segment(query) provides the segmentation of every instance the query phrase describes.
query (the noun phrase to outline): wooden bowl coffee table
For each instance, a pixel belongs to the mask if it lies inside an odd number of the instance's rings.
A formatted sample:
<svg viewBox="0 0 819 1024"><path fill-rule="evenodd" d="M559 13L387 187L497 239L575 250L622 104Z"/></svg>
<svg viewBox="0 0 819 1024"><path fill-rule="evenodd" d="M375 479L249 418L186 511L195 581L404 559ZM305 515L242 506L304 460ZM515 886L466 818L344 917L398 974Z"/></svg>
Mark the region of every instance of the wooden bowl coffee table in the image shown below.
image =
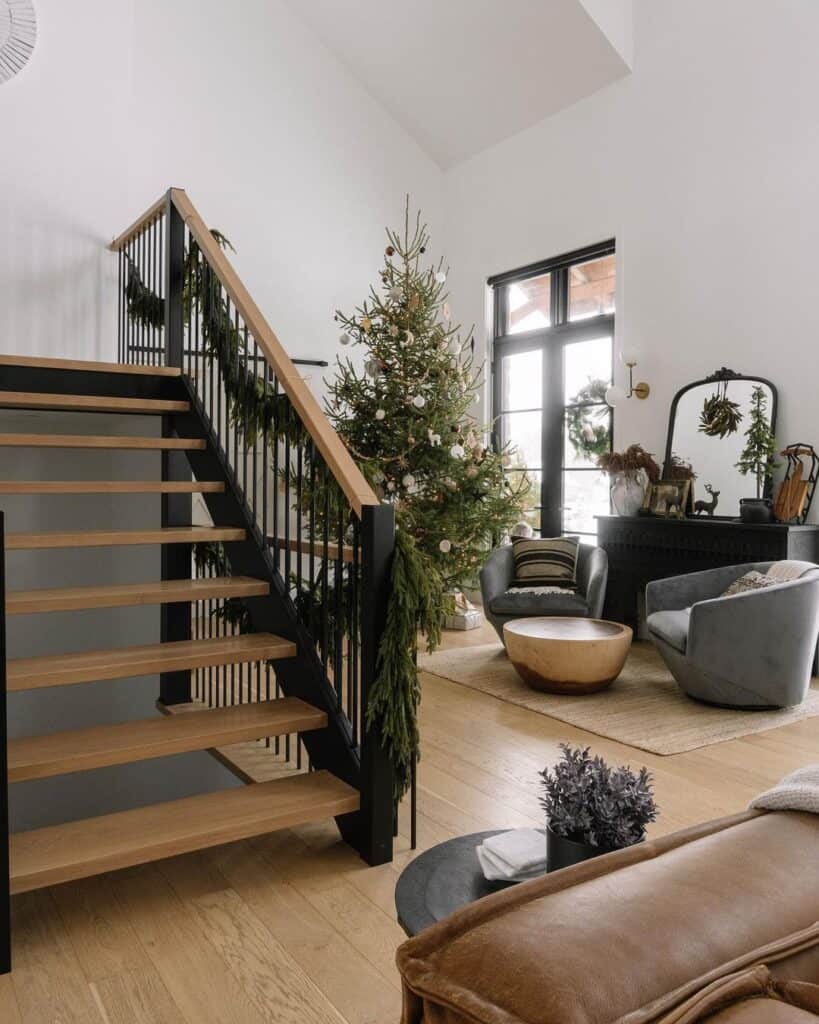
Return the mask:
<svg viewBox="0 0 819 1024"><path fill-rule="evenodd" d="M533 688L551 693L568 694L585 694L602 690L615 680L623 668L632 641L632 629L627 626L604 620L555 616L522 618L505 623L503 631L508 657L523 680Z"/></svg>

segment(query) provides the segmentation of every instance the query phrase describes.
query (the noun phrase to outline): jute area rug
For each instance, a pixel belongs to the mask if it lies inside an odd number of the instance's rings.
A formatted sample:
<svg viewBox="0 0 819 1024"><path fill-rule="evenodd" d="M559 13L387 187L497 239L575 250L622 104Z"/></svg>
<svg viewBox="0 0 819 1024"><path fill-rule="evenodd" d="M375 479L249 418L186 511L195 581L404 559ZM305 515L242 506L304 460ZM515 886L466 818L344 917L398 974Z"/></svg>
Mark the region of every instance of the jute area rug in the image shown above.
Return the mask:
<svg viewBox="0 0 819 1024"><path fill-rule="evenodd" d="M819 679L815 679L804 702L795 708L772 711L741 711L712 707L692 700L683 694L651 645L642 641L633 645L622 674L608 689L596 694L577 696L550 695L532 690L521 681L499 643L436 652L419 656L419 666L427 672L613 740L660 755L671 755L761 732L819 715Z"/></svg>

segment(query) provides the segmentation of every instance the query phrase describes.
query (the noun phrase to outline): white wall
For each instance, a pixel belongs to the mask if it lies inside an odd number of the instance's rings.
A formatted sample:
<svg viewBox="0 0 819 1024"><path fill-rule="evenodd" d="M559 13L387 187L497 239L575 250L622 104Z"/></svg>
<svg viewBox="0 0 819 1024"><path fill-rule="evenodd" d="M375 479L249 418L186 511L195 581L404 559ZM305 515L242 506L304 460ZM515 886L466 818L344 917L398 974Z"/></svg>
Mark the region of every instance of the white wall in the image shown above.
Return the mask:
<svg viewBox="0 0 819 1024"><path fill-rule="evenodd" d="M382 260L384 224L399 221L407 191L423 208L434 231L440 224L442 177L438 168L278 0L244 0L238 5L199 0L141 4L133 0L38 0L39 40L29 67L0 89L0 350L104 358L115 354L113 299L116 262L103 246L171 185L185 187L204 218L228 234L238 251L234 263L291 355L331 359L338 349L331 315L337 306L353 307L364 295Z"/></svg>
<svg viewBox="0 0 819 1024"><path fill-rule="evenodd" d="M638 377L651 383L651 398L617 407L616 444L639 440L652 450L662 452L670 400L678 387L723 365L771 378L780 388L779 440L819 442L815 392L819 371L819 304L816 299L816 240L819 235L819 134L814 101L819 91L819 6L809 0L790 0L776 5L735 0L634 0L634 71L629 77L447 173L447 244L456 317L479 325L479 341L483 341L487 276L616 235L618 250L618 335L642 352Z"/></svg>

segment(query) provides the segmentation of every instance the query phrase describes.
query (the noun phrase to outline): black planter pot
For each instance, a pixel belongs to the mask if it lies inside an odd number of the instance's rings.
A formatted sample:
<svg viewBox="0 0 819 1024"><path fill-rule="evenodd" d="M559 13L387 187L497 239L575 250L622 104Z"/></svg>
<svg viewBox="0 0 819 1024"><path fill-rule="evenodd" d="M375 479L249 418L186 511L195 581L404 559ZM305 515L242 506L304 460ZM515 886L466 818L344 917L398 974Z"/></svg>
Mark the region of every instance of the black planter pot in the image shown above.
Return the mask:
<svg viewBox="0 0 819 1024"><path fill-rule="evenodd" d="M547 873L608 853L613 852L617 848L595 846L585 842L572 839L555 833L547 825ZM637 842L643 842L642 838Z"/></svg>
<svg viewBox="0 0 819 1024"><path fill-rule="evenodd" d="M740 500L740 518L743 523L750 524L767 524L773 522L773 504L771 500L766 498L745 498Z"/></svg>

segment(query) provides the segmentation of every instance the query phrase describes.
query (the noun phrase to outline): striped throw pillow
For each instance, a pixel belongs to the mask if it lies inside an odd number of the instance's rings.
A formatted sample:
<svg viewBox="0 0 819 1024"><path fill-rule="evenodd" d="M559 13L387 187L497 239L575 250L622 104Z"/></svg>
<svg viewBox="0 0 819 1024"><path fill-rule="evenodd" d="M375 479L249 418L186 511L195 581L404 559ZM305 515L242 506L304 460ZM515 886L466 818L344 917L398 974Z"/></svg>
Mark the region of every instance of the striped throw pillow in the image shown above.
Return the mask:
<svg viewBox="0 0 819 1024"><path fill-rule="evenodd" d="M513 538L513 551L515 567L515 577L510 587L556 586L572 589L577 589L576 572L579 537L559 537L555 538Z"/></svg>

